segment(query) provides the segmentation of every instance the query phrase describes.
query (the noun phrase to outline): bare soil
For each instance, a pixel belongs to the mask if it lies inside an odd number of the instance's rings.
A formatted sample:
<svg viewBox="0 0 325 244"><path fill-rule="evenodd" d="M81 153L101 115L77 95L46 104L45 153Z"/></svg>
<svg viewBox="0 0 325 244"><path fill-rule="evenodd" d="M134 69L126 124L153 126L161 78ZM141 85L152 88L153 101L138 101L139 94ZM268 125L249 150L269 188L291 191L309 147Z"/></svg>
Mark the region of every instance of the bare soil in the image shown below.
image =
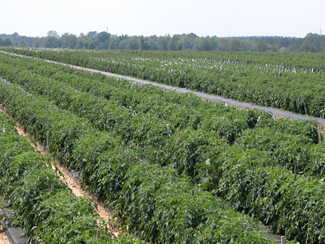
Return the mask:
<svg viewBox="0 0 325 244"><path fill-rule="evenodd" d="M6 232L0 231L0 244L10 244L10 243L5 233Z"/></svg>

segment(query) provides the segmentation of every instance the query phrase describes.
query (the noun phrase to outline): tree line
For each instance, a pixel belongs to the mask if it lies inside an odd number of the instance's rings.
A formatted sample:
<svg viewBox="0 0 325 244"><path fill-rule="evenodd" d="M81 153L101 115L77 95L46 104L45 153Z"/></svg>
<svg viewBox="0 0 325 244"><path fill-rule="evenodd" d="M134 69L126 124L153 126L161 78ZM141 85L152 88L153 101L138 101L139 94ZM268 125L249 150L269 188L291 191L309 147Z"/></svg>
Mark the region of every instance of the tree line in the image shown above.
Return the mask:
<svg viewBox="0 0 325 244"><path fill-rule="evenodd" d="M21 36L17 33L10 35L0 34L0 46L34 47L57 48L82 49L108 49L112 50L117 49L140 50L171 50L175 51L180 50L215 51L248 51L271 52L325 52L325 35L321 35L309 33L304 38L284 37L275 36L267 37L252 36L250 37L227 37L223 38L215 36L200 37L193 33L187 34L180 34L160 36L153 35L147 36L113 35L107 32L100 32L92 31L86 34L81 33L79 36L69 33L65 33L60 36L57 32L52 30L48 32L46 37L31 37Z"/></svg>

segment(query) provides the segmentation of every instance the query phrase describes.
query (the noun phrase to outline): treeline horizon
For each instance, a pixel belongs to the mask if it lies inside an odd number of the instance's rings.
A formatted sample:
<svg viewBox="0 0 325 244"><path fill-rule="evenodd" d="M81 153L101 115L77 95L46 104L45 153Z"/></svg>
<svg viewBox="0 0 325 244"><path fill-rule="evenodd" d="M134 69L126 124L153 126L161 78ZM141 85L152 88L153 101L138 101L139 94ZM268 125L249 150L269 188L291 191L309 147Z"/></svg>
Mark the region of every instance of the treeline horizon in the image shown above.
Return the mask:
<svg viewBox="0 0 325 244"><path fill-rule="evenodd" d="M123 50L160 50L183 51L189 50L204 51L247 51L270 52L325 52L325 35L321 35L310 33L303 38L275 36L259 36L237 37L223 37L211 36L201 37L193 33L187 34L180 34L160 36L153 35L149 36L114 35L104 31L102 32L91 31L86 34L81 33L79 36L69 33L65 33L60 36L57 32L52 30L48 32L46 37L33 37L21 36L16 32L10 35L6 34L0 34L0 46L32 47L82 49L91 49L114 50L118 49Z"/></svg>

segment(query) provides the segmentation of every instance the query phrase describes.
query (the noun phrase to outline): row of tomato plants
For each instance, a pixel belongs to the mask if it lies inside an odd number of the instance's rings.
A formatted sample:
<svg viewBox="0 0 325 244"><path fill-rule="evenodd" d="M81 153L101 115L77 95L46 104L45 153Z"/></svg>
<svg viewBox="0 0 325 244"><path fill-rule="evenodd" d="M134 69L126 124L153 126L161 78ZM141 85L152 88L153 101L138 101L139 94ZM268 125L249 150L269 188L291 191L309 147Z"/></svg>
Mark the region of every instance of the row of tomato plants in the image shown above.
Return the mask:
<svg viewBox="0 0 325 244"><path fill-rule="evenodd" d="M7 109L11 116L36 140L45 145L48 149L59 161L67 166L81 171L83 176L82 184L94 192L97 197L103 199L115 207L114 215L121 221L128 225L129 231L133 233L142 232L142 238L155 243L193 242L198 243L229 243L229 241L235 241L239 243L276 243L270 239L266 239L264 234L253 232L252 227L245 227L243 223L251 223L250 217L234 212L221 198L217 198L195 186L190 179L184 176L179 176L175 170L169 167L162 167L156 164L139 163L140 156L135 148L126 148L121 152L121 140L116 136L110 133L97 131L85 120L58 108L47 100L25 92L21 89L3 81L0 85L0 100L3 107ZM129 161L130 155L132 159L131 165ZM30 200L35 199L31 195Z"/></svg>
<svg viewBox="0 0 325 244"><path fill-rule="evenodd" d="M257 64L264 65L266 64L277 65L289 68L297 68L305 69L309 71L314 70L324 71L324 67L323 63L325 59L325 55L322 53L271 53L249 52L211 52L183 51L179 52L169 51L160 51L118 50L70 50L83 55L90 55L99 58L109 58L120 59L124 57L130 59L153 60L180 59L193 61L198 60L212 60L225 61L235 63ZM12 48L8 48L2 47L1 50L15 50ZM66 51L66 49L55 49L56 52ZM40 50L54 50L52 49L37 49ZM26 50L32 50L30 49L23 48ZM43 53L39 54L43 56Z"/></svg>
<svg viewBox="0 0 325 244"><path fill-rule="evenodd" d="M21 54L44 58L52 60L111 72L126 75L170 85L184 87L190 89L218 95L237 100L251 102L264 106L275 107L294 112L325 118L325 108L324 91L322 83L324 79L324 72L298 72L294 69L288 71L282 67L274 66L270 67L245 64L235 64L227 62L199 60L187 60L186 62L182 60L169 58L162 60L134 58L113 58L104 52L93 53L77 51L61 51L14 49L9 50ZM107 56L107 59L101 58Z"/></svg>
<svg viewBox="0 0 325 244"><path fill-rule="evenodd" d="M200 133L196 133L196 145L190 151L181 153L175 148L171 149L168 145L168 138L166 130L166 124L171 122L162 121L153 116L148 116L145 114L147 118L141 116L132 116L129 112L122 108L116 108L116 104L112 104L107 108L107 101L101 100L96 97L86 93L76 93L75 90L71 91L66 84L41 77L33 76L29 77L24 73L24 75L15 77L11 75L11 81L17 82L30 92L37 92L54 100L56 104L62 108L67 109L77 114L90 120L100 130L104 129L120 135L125 143L136 145L145 149L145 154L155 161L159 162L163 165L167 164L172 165L181 173L185 173L193 177L197 173L195 170L195 165L203 162L213 155L209 152L210 146L214 147L214 140L208 136L199 138ZM270 133L266 134L267 142L260 145L259 138L250 137L247 141L247 137L253 133L249 132L242 135L236 135L244 146L249 143L248 147L259 147L260 149L269 150L274 161L298 172L305 171L313 160L306 160L304 152L308 155L308 145L310 141L308 138L292 136L292 142L288 140L289 135L284 135L277 133L270 137ZM225 128L223 125L213 129L218 137ZM204 131L210 131L211 125L206 122L203 125L199 124L199 127L205 128ZM200 145L208 146L208 148L198 153ZM248 126L243 119L244 126L239 126L240 130L245 130ZM183 144L187 141L183 136L181 142L171 144ZM173 163L173 159L176 155L180 155L179 159ZM257 130L258 134L264 133L265 129ZM268 145L274 143L273 150L268 148ZM294 151L291 156L287 156L287 151ZM190 130L186 130L186 135L191 135ZM115 123L107 123L108 118ZM175 126L170 126L170 130L175 130ZM300 157L300 161L295 160L298 155ZM106 110L115 111L108 114ZM282 136L281 141L276 135ZM224 143L222 140L218 143ZM23 68L19 68L20 72ZM282 144L280 148L279 144Z"/></svg>
<svg viewBox="0 0 325 244"><path fill-rule="evenodd" d="M260 151L243 149L236 154L231 153L232 149L226 151L224 158L219 156L222 150L221 146L215 152L212 147L216 138L212 135L201 131L185 130L176 135L172 136L170 143L162 151L166 154L159 158L169 158L176 167L193 163L190 159L193 155L192 153L193 147L197 147L194 156L197 157L197 162L201 162L210 156L212 165L207 167L205 164L198 165L201 169L199 177L202 186L213 191L214 194L222 196L234 204L238 210L245 211L256 216L264 222L270 225L274 231L281 232L285 230L288 237L299 240L306 240L313 230L309 229L305 231L301 226L290 226L290 223L282 221L287 217L283 213L274 208L274 204L280 204L284 205L285 209L290 209L292 202L281 202L281 197L276 198L272 195L268 195L268 189L259 185L264 175L257 175L256 171L262 168L266 172L270 171L269 166L275 166L274 162L270 158L269 152L260 153ZM291 141L294 142L290 148L284 147L282 152L285 157L285 149L291 151L298 144L302 145L309 142L308 138L295 137L278 133L276 136L281 136L283 141L282 144L290 144ZM232 174L232 166L241 167L252 167L252 171L240 171L241 175L240 179L232 178L231 182L227 182L228 176ZM285 178L282 177L280 183L274 186L274 193L285 184L292 184L293 180L293 174L288 171L284 171ZM272 203L270 207L263 201L257 206L250 203L249 195L255 191L261 192L256 198L265 200L267 199ZM306 225L310 225L313 221L308 219L308 215L314 212L310 209L306 213L294 216L294 219L298 221L306 221ZM252 184L256 188L243 188L247 182L241 183L242 178L255 176L255 172L257 176ZM253 164L248 164L237 159L243 157L248 157L259 160L263 159L263 165L255 163ZM57 90L60 86L55 86L49 79L45 82L51 84L52 90ZM248 142L243 144L251 147L250 138L246 138ZM322 184L315 179L314 187L317 189L317 184ZM307 239L308 241L317 239L317 235L313 235L312 239ZM262 133L257 133L259 137L268 130L262 130ZM294 183L288 190L295 189L296 185ZM90 96L85 94L79 94L84 98ZM274 174L268 180L271 184ZM233 192L241 193L240 198ZM307 179L303 177L302 181L306 183ZM82 101L78 99L80 107ZM267 134L264 136L261 138L268 138ZM100 190L95 185L94 189ZM205 142L209 142L210 148ZM319 199L319 205L323 200ZM289 156L294 158L298 155ZM95 111L99 109L93 109L90 111ZM192 154L187 154L189 150ZM42 94L46 93L44 89ZM231 167L228 166L231 161ZM266 209L269 211L260 211ZM251 136L252 132L247 135ZM64 84L59 85L64 87Z"/></svg>
<svg viewBox="0 0 325 244"><path fill-rule="evenodd" d="M54 81L45 77L32 75L23 71L21 66L18 71L10 67L12 74L7 75L11 81L17 82L29 91L34 92L50 97L58 105L90 120L98 129L110 131L121 135L125 143L134 144L145 148L145 154L150 156L153 160L159 162L163 165L171 164L172 158L180 153L176 150L167 150L168 142L166 128L166 124L170 123L170 130L175 131L176 124L172 121L160 120L160 116L149 116L141 110L140 116L133 116L125 108L119 107L102 98L101 99L88 93L76 93L77 90L71 90L70 87L73 77L68 77L69 87L65 82ZM297 173L303 173L322 176L322 171L318 171L321 164L317 163L324 155L322 146L314 146L311 142L311 138L281 133L284 129L279 126L279 132L268 127L264 128L260 126L264 117L257 122L253 123L254 130L248 130L252 118L248 115L253 111L230 111L226 112L221 107L222 113L212 121L211 116L214 111L204 109L205 114L192 111L191 115L195 115L195 120L205 118L194 125L204 131L213 131L217 137L224 137L229 143L233 142L235 135L234 125L238 130L236 136L238 141L242 146L267 151L274 163L292 170ZM182 156L181 163L173 164L180 173L185 172L192 177L196 175L195 165L203 162L211 154L201 152L200 159L196 156L196 147L189 152L186 157ZM290 129L295 128L297 134L305 134L315 139L317 138L316 129L310 127L315 122L296 123L300 121L290 122L283 120L277 120L285 122L281 125L290 125ZM196 145L213 145L213 139L195 139L199 141ZM169 114L173 114L172 118L179 119L183 114L178 113L177 108L170 108ZM139 95L135 93L139 106ZM158 111L162 114L166 114L166 110ZM286 128L288 133L296 134ZM193 123L187 124L193 129ZM154 104L156 99L150 99ZM3 68L9 70L4 64ZM160 100L164 100L162 94ZM212 107L218 112L218 108ZM190 121L194 121L188 115ZM141 100L148 101L145 98Z"/></svg>
<svg viewBox="0 0 325 244"><path fill-rule="evenodd" d="M50 158L37 153L27 140L18 134L16 130L14 121L0 112L0 148L1 152L0 159L0 194L4 196L11 209L15 212L15 216L7 216L8 225L18 226L26 229L26 234L30 236L29 243L134 243L134 241L141 243L137 238L121 234L118 239L107 230L107 224L95 211L96 205L87 197L75 197L67 186L60 178L59 171L54 171L51 167ZM97 238L97 230L102 234Z"/></svg>
<svg viewBox="0 0 325 244"><path fill-rule="evenodd" d="M182 128L189 126L196 128L199 123L204 119L211 120L211 116L220 116L232 110L228 107L204 103L201 99L192 94L179 94L172 92L167 93L162 89L152 86L143 86L118 79L112 78L107 78L106 76L98 74L91 74L65 67L28 59L23 59L19 58L20 63L12 62L10 64L16 66L22 65L30 70L37 75L46 76L69 84L72 88L98 96L117 103L119 105L128 108L134 113L142 113L154 115L161 119L168 121L176 128ZM274 120L274 117L261 113L251 111L240 115L238 111L235 115L245 120L249 128L258 127L272 127L273 130L290 134L305 135L317 143L318 139L316 131L297 120L292 123L286 120ZM9 70L4 72L10 78ZM226 115L224 119L228 117L235 117ZM262 115L262 119L257 118ZM234 134L233 132L227 134Z"/></svg>
<svg viewBox="0 0 325 244"><path fill-rule="evenodd" d="M316 54L308 53L271 53L249 52L203 52L187 51L183 52L161 51L134 51L120 50L118 51L95 51L90 53L96 57L101 58L113 57L118 58L126 57L130 58L155 59L162 59L173 58L195 60L214 60L225 61L235 63L258 64L263 65L267 64L280 65L284 67L300 68L308 70L324 70L323 62L325 58L325 55L320 53Z"/></svg>
<svg viewBox="0 0 325 244"><path fill-rule="evenodd" d="M273 152L274 158L277 162L281 162L284 155L280 158L278 154L282 154L288 151L298 151L299 154L303 150L297 149L297 145L309 144L308 140L302 138L298 138L299 143L296 142L295 137L291 138L293 139L292 147L297 150L286 150L290 148L283 149L283 145L284 146L289 143L283 143L286 142L290 142L291 140L290 136L281 137L281 134L277 133L269 133L270 129L271 128L267 128L267 130L263 130L253 131L254 133L258 132L254 139L251 138L249 142L249 147L257 147L260 149L268 150L271 152L280 149L280 153L278 152ZM76 99L73 94L73 92L67 92L67 90L64 83L54 83L49 80L41 82L40 80L36 81L31 81L33 77L28 78L24 76L25 80L22 77L17 79L20 80L20 84L28 85L28 88L34 91L37 91L42 94L46 94L56 100L57 104L72 104L72 98ZM283 127L287 133L294 134L305 134L313 139L314 141L318 139L317 137L316 128L311 129L309 126L313 124L308 123L297 125L296 121L293 123L286 120L278 120L274 122L282 122L280 123L273 124L273 126L278 126L276 132L284 131ZM137 89L136 88L136 92L134 92L129 95L127 100L131 102L125 104L128 105L132 104L137 113L139 110L143 113L148 113L149 105L146 99L139 100L139 97L146 95L140 92L139 96ZM82 84L81 78L75 80L73 76L64 76L69 84L76 88L78 85L84 87L84 90L88 90L92 88L98 86L101 91L106 94L111 92L111 90L107 92L107 89L112 89L105 85L106 87L101 86L98 84L92 84L96 81L90 80L87 85ZM209 114L210 110L205 108L208 106L205 106L204 112L208 112L202 115L202 113L194 119L190 119L193 120L198 121L197 123L201 129L203 128L206 130L211 130L211 123L206 123L210 120ZM176 108L177 114L173 115L174 110L175 112L175 103L171 109L170 105L168 109L167 108L168 113L166 111L164 107L154 107L155 108L150 110L159 118L161 118L160 114L172 114L172 116L168 118L182 117L184 113L180 115ZM248 117L240 116L243 120L240 122L245 126L238 126L239 128L238 134L249 127L257 126L255 127L257 128L261 127L260 121L257 124L256 121L257 117L255 115L255 119L254 123L249 122L254 119L254 116ZM99 115L95 113L91 113L91 117L89 119L98 124L100 129L105 129L114 130L111 125L107 126L103 125L103 121L102 114ZM302 158L300 155L294 155L289 156L294 159L299 156L299 160L305 164L305 165L309 164L308 154L307 152L307 157ZM153 96L149 101L156 105L160 100L164 101L162 94L159 95L161 96L156 99ZM79 99L74 101L75 106L79 107L78 104L83 102L81 98L87 95L85 94L80 94ZM223 109L222 112L218 109L214 107L215 111L217 111L219 115L224 115L223 119L234 116L226 116ZM248 135L254 135L251 133L245 133L245 137L243 138L239 135L236 136L241 140L244 139L244 144L247 144L247 139L245 139ZM94 108L88 108L88 110L97 111L97 113L101 113L100 108L98 106ZM173 124L172 128L177 127L175 126L180 125L175 123L173 119L167 122ZM115 100L119 101L115 94L111 100ZM191 113L184 117L189 117L195 113L192 110ZM105 102L103 100L97 103L102 103L102 107L105 106ZM190 106L186 106L186 111L191 110ZM275 121L272 119L267 122L268 127L271 125L269 121ZM122 89L118 94L122 94L125 90ZM200 121L203 117L208 119L204 121ZM234 137L234 132L230 133L227 133ZM151 96L154 90L150 88ZM62 75L55 78L62 79ZM195 126L191 123L190 125L192 128L197 126ZM298 164L295 162L291 162L291 164ZM54 86L57 86L57 88L53 89ZM65 108L68 108L67 105L65 105ZM196 108L194 105L192 109ZM239 124L233 123L237 126ZM95 96L92 100L96 99ZM41 79L45 79L43 76ZM160 108L163 111L159 111ZM237 111L236 114L240 114ZM215 127L213 130L216 131ZM75 81L73 84L73 79ZM136 102L131 101L136 100ZM114 114L119 114L118 112ZM133 118L130 116L131 120ZM226 119L226 124L228 121ZM300 168L299 172L302 170ZM132 97L135 96L135 99ZM220 136L220 133L217 134ZM264 134L266 133L266 135L261 135ZM51 89L48 87L52 87ZM167 93L170 95L171 93ZM284 127L288 126L288 128ZM98 94L97 92L94 93ZM153 119L152 117L149 118ZM90 106L90 104L87 105ZM86 111L87 114L87 108Z"/></svg>
<svg viewBox="0 0 325 244"><path fill-rule="evenodd" d="M10 62L10 65L18 66L20 70L22 65L36 75L46 76L63 82L69 84L70 88L74 88L78 91L86 92L109 100L129 109L134 113L150 114L170 122L176 127L183 127L190 126L194 128L205 119L210 120L216 115L220 116L225 114L224 121L228 116L232 119L238 117L246 121L249 128L258 127L263 127L271 128L275 131L290 134L300 135L302 134L317 142L318 140L317 134L315 129L310 129L310 126L315 126L315 122L307 123L297 120L293 121L283 120L276 120L271 116L264 112L251 111L240 114L240 111L227 116L226 113L231 111L230 107L220 106L217 104L206 103L192 94L179 94L172 92L167 93L162 89L152 86L143 86L118 79L111 78L98 74L91 74L65 67L55 65L33 60L20 58L13 60L17 62ZM3 68L2 73L10 78L10 72L17 72L10 69ZM10 58L2 60L9 62ZM200 114L194 118L195 113ZM177 117L183 117L181 120Z"/></svg>

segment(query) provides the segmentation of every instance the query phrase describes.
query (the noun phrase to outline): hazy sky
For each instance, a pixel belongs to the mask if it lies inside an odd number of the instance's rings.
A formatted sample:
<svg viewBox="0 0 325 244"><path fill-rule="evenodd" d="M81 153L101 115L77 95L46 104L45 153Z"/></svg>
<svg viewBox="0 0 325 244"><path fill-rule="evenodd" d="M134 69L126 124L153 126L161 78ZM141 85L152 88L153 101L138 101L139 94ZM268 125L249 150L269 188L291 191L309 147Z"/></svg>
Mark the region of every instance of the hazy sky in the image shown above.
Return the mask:
<svg viewBox="0 0 325 244"><path fill-rule="evenodd" d="M82 0L0 0L0 33L11 34L17 31L20 35L35 36L45 36L49 30L56 30L59 35L68 32L78 35L82 32L86 34L90 31L106 31L108 26L108 32L113 34L144 35L157 35L189 33L193 32L200 36L215 35L220 37L233 36L286 36L303 37L308 33L320 33L321 28L325 34L325 0L221 0L109 0L94 0L90 1Z"/></svg>

